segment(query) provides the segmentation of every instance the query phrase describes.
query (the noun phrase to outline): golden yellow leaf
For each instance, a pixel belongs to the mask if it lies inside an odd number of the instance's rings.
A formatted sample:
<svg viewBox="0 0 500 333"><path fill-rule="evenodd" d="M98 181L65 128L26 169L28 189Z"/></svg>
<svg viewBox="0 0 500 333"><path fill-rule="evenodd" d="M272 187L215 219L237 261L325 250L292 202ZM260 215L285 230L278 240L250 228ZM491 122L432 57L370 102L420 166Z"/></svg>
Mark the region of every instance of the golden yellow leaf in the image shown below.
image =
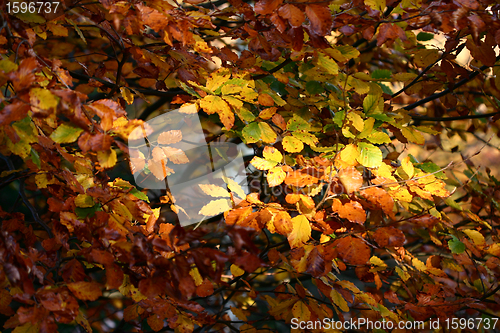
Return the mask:
<svg viewBox="0 0 500 333"><path fill-rule="evenodd" d="M333 303L339 307L341 311L345 312L349 312L349 308L347 303L343 296L336 290L334 289L332 289L330 293L330 298L332 299Z"/></svg>
<svg viewBox="0 0 500 333"><path fill-rule="evenodd" d="M268 160L280 163L283 161L283 156L279 150L273 147L267 146L266 146L263 151L263 157L267 160Z"/></svg>
<svg viewBox="0 0 500 333"><path fill-rule="evenodd" d="M311 313L309 309L305 303L301 301L298 301L293 305L292 310L293 317L298 319L299 322L306 322L310 319L311 315Z"/></svg>
<svg viewBox="0 0 500 333"><path fill-rule="evenodd" d="M214 216L222 213L231 209L231 204L229 200L227 199L217 199L219 200L214 200L210 202L202 208L199 212L199 214L207 216Z"/></svg>
<svg viewBox="0 0 500 333"><path fill-rule="evenodd" d="M414 167L411 161L410 160L410 156L406 156L401 162L401 167L406 174L407 174L408 178L412 178L414 174Z"/></svg>
<svg viewBox="0 0 500 333"><path fill-rule="evenodd" d="M236 265L232 264L230 267L230 270L234 277L237 277L242 275L246 272L245 271Z"/></svg>
<svg viewBox="0 0 500 333"><path fill-rule="evenodd" d="M260 170L268 170L276 166L278 163L274 161L272 161L255 156L254 156L252 160L250 162L254 167Z"/></svg>
<svg viewBox="0 0 500 333"><path fill-rule="evenodd" d="M94 207L94 202L91 196L87 194L81 194L77 195L74 201L74 202L77 207L84 208Z"/></svg>
<svg viewBox="0 0 500 333"><path fill-rule="evenodd" d="M117 160L117 155L115 150L111 149L110 149L106 151L101 151L97 152L97 157L100 164L102 168L111 168L116 164Z"/></svg>
<svg viewBox="0 0 500 333"><path fill-rule="evenodd" d="M121 87L120 90L122 96L129 106L130 105L134 102L134 96L129 89L125 88L126 87Z"/></svg>
<svg viewBox="0 0 500 333"><path fill-rule="evenodd" d="M230 196L229 192L225 189L219 186L211 184L199 184L199 186L205 194L209 195L213 197L230 197Z"/></svg>
<svg viewBox="0 0 500 333"><path fill-rule="evenodd" d="M309 222L307 218L302 215L298 215L292 219L292 230L288 236L288 240L291 247L294 248L299 247L305 244L309 239L311 235L311 227Z"/></svg>
<svg viewBox="0 0 500 333"><path fill-rule="evenodd" d="M267 180L270 187L273 187L279 185L283 182L286 177L286 173L283 171L281 167L275 167L271 169L270 169L267 174Z"/></svg>
<svg viewBox="0 0 500 333"><path fill-rule="evenodd" d="M302 151L304 147L303 143L301 141L296 138L292 136L288 136L283 139L282 143L284 150L291 153L298 152Z"/></svg>
<svg viewBox="0 0 500 333"><path fill-rule="evenodd" d="M467 230L462 230L474 243L478 248L482 249L486 246L486 242L484 237L479 231L470 229L465 229Z"/></svg>
<svg viewBox="0 0 500 333"><path fill-rule="evenodd" d="M352 167L356 166L358 164L357 160L356 160L359 155L359 152L356 145L354 144L350 144L346 146L339 152L338 159L336 159L336 165L341 168Z"/></svg>

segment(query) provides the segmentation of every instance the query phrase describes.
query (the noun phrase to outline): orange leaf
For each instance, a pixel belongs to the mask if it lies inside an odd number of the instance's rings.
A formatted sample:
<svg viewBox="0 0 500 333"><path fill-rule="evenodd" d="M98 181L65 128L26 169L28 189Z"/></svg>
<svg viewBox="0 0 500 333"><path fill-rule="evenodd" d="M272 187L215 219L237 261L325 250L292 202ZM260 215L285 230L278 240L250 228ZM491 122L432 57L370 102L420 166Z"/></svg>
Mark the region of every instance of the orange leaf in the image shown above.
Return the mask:
<svg viewBox="0 0 500 333"><path fill-rule="evenodd" d="M163 151L168 159L172 161L175 164L182 164L189 163L189 160L185 153L181 149L170 147L165 147L164 146Z"/></svg>
<svg viewBox="0 0 500 333"><path fill-rule="evenodd" d="M364 224L366 220L366 215L365 211L359 202L355 201L350 201L344 204L338 199L333 199L332 210L337 213L339 217L347 219L351 222L360 224Z"/></svg>
<svg viewBox="0 0 500 333"><path fill-rule="evenodd" d="M338 239L333 243L336 247L339 255L344 261L353 265L364 265L370 259L371 253L370 249L366 243L358 238L356 237L349 236Z"/></svg>
<svg viewBox="0 0 500 333"><path fill-rule="evenodd" d="M86 300L93 301L97 300L101 295L102 297L102 292L99 284L95 282L87 282L81 281L67 284L67 286L76 297L81 300Z"/></svg>
<svg viewBox="0 0 500 333"><path fill-rule="evenodd" d="M159 144L169 144L176 143L182 140L182 132L179 130L169 130L171 131L164 132L159 135L157 140Z"/></svg>
<svg viewBox="0 0 500 333"><path fill-rule="evenodd" d="M406 239L404 233L400 230L394 227L390 226L391 227L382 227L376 230L376 231L373 235L374 239L380 247L384 248L385 247L400 247L404 245Z"/></svg>
<svg viewBox="0 0 500 333"><path fill-rule="evenodd" d="M360 191L361 195L370 202L380 208L389 216L394 219L394 211L393 213L394 202L393 198L384 190L378 187L373 187Z"/></svg>
<svg viewBox="0 0 500 333"><path fill-rule="evenodd" d="M362 186L363 182L363 177L360 172L353 167L343 169L338 173L338 177L340 180L345 189L345 193L347 194L351 194L351 193L356 191Z"/></svg>

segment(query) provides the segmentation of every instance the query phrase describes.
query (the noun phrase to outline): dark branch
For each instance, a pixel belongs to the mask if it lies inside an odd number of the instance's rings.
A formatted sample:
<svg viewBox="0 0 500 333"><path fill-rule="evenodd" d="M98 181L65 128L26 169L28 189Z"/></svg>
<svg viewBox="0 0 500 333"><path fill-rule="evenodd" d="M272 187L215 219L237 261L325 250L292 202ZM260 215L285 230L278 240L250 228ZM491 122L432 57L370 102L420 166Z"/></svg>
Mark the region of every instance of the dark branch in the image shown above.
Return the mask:
<svg viewBox="0 0 500 333"><path fill-rule="evenodd" d="M408 111L413 109L426 103L432 101L448 94L454 90L464 85L473 79L477 76L483 71L492 66L483 65L479 70L475 71L469 75L469 77L463 79L456 84L451 88L446 89L441 92L434 94L409 105L403 108ZM500 56L496 56L496 61L500 60Z"/></svg>

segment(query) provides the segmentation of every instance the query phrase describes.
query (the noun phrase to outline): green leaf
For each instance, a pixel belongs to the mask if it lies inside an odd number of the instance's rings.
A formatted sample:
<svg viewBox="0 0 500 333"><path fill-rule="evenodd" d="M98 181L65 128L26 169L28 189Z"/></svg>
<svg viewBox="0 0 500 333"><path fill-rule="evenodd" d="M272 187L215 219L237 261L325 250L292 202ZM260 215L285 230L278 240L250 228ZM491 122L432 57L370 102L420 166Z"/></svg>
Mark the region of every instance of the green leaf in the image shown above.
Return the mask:
<svg viewBox="0 0 500 333"><path fill-rule="evenodd" d="M143 200L149 203L150 202L148 196L144 193L140 191L135 188L134 188L129 192L136 197L141 200Z"/></svg>
<svg viewBox="0 0 500 333"><path fill-rule="evenodd" d="M428 162L421 163L414 166L428 173L432 173L436 172L434 175L438 178L444 179L448 179L447 178L443 171L438 171L442 168L432 162L428 161Z"/></svg>
<svg viewBox="0 0 500 333"><path fill-rule="evenodd" d="M273 129L270 126L270 125L264 122L253 122L247 125L246 125L242 132L242 135L244 139L246 144L258 142L260 140L266 143L275 143L277 136Z"/></svg>
<svg viewBox="0 0 500 333"><path fill-rule="evenodd" d="M383 112L384 108L383 98L382 97L378 95L369 94L364 98L363 103L363 108L365 113L368 114L378 114Z"/></svg>
<svg viewBox="0 0 500 333"><path fill-rule="evenodd" d="M453 239L448 241L448 245L453 254L458 254L463 253L465 250L465 244L459 240L456 236L451 235Z"/></svg>
<svg viewBox="0 0 500 333"><path fill-rule="evenodd" d="M75 212L78 218L83 219L87 217L93 217L97 211L101 211L100 205L98 204L88 208L83 208L77 207L75 208Z"/></svg>
<svg viewBox="0 0 500 333"><path fill-rule="evenodd" d="M377 120L385 122L389 122L393 120L394 119L390 117L385 114L381 113L382 114L367 114L368 117L371 117Z"/></svg>
<svg viewBox="0 0 500 333"><path fill-rule="evenodd" d="M292 118L287 122L287 130L292 131L308 131L310 128L310 124L303 118L296 114L294 114Z"/></svg>
<svg viewBox="0 0 500 333"><path fill-rule="evenodd" d="M373 145L368 143L360 142L358 145L358 149L359 155L356 160L362 165L366 167L373 168L379 167L382 163L382 154L381 150L377 147Z"/></svg>
<svg viewBox="0 0 500 333"><path fill-rule="evenodd" d="M433 39L434 38L434 34L423 32L419 32L417 36L416 35L417 41L428 41Z"/></svg>
<svg viewBox="0 0 500 333"><path fill-rule="evenodd" d="M372 78L377 79L391 79L392 72L390 70L384 69L378 69L374 71L373 71L371 75Z"/></svg>
<svg viewBox="0 0 500 333"><path fill-rule="evenodd" d="M41 161L39 156L37 152L37 151L32 148L31 149L31 159L34 164L39 168L41 168Z"/></svg>
<svg viewBox="0 0 500 333"><path fill-rule="evenodd" d="M182 89L191 95L198 98L202 98L201 97L195 90L184 83L185 82L180 81L179 83Z"/></svg>
<svg viewBox="0 0 500 333"><path fill-rule="evenodd" d="M308 93L312 95L319 94L323 93L325 90L321 83L317 81L308 81L306 84L306 89Z"/></svg>
<svg viewBox="0 0 500 333"><path fill-rule="evenodd" d="M83 129L65 123L63 124L62 124L55 130L51 133L50 138L56 142L57 143L71 143L75 142L83 131Z"/></svg>

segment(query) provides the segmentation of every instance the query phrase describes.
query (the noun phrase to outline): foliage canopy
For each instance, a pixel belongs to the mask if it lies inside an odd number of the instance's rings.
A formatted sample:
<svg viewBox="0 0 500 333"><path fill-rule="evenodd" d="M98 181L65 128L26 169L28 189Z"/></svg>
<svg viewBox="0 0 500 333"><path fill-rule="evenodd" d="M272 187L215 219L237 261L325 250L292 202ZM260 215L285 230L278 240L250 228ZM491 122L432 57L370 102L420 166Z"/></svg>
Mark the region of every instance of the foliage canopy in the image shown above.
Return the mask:
<svg viewBox="0 0 500 333"><path fill-rule="evenodd" d="M54 332L80 325L85 332L134 331L151 332L288 331L293 317L306 321L354 318L392 321L492 317L499 313L500 240L498 236L500 183L491 171L474 164L473 152L456 152L480 139L487 146L495 146L488 136L498 134L500 115L500 64L496 49L500 43L500 5L490 0L420 1L399 0L253 1L234 0L136 1L101 0L93 2L66 0L55 12L13 13L14 0L0 4L0 151L1 155L0 312L6 332ZM197 228L175 224L177 210L171 193L136 188L130 169L163 180L165 169L155 163L167 157L174 163L188 162L185 153L157 148L153 161L129 151L126 138L147 120L177 108L199 113L208 142L234 142L254 149L255 154L248 157L252 194L246 195L236 183L225 188L207 185L200 189L214 199L199 212L211 219ZM167 144L181 140L179 132L161 132L158 143ZM429 153L453 153L454 163L428 159ZM405 151L416 145L422 146L412 155ZM459 60L467 52L471 61Z"/></svg>

